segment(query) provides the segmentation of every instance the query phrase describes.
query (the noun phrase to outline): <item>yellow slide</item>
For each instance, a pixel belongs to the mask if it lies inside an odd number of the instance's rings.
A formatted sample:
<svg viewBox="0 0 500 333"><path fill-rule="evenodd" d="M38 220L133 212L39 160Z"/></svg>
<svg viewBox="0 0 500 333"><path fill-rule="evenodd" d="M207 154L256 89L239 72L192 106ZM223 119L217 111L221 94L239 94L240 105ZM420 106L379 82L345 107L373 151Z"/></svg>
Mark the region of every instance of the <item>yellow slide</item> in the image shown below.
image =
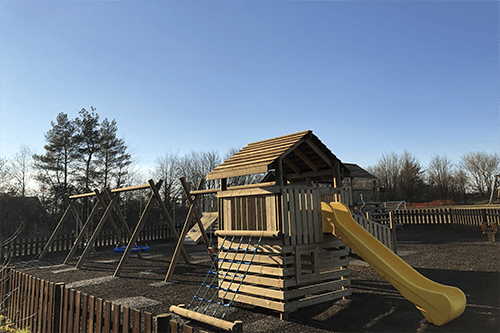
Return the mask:
<svg viewBox="0 0 500 333"><path fill-rule="evenodd" d="M466 305L466 298L462 290L455 287L439 284L424 277L374 237L356 222L352 217L349 208L341 203L322 203L322 220L324 233L332 233L338 237L358 255L371 265L374 270L388 281L407 299L413 303L422 313L428 321L439 327L462 315Z"/></svg>

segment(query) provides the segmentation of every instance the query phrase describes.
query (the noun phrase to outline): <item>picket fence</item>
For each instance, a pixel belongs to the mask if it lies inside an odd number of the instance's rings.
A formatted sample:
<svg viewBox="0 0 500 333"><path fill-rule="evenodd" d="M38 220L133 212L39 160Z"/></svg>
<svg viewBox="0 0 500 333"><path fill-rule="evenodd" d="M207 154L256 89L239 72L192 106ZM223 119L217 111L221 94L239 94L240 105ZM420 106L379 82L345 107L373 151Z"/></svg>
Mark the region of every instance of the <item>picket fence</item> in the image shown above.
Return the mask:
<svg viewBox="0 0 500 333"><path fill-rule="evenodd" d="M500 224L500 209L489 208L487 209L472 209L450 208L437 208L435 209L416 209L398 210L393 212L393 217L397 223L404 224L441 224L473 226L481 226L482 222Z"/></svg>
<svg viewBox="0 0 500 333"><path fill-rule="evenodd" d="M10 242L3 244L0 240L0 260L9 257L14 257L33 256L41 253L49 237L32 237L30 238L17 238ZM146 226L141 232L137 242L148 242L165 239L173 239L173 235L166 224ZM76 234L59 234L55 239L48 250L48 252L56 252L69 251L76 239ZM102 230L95 243L95 248L113 246L118 243L115 233L110 230ZM179 235L182 227L180 224L175 226L177 231ZM124 238L128 241L128 237Z"/></svg>

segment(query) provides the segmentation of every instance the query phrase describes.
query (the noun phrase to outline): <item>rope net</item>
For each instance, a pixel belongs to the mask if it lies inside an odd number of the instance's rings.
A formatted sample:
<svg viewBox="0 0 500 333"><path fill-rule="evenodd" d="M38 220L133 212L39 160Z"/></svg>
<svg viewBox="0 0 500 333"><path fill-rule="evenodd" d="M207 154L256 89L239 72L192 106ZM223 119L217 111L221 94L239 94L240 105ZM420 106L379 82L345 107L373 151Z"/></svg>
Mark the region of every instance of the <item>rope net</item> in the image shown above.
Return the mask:
<svg viewBox="0 0 500 333"><path fill-rule="evenodd" d="M223 240L222 244L218 250L218 254L213 263L200 287L187 307L189 310L193 305L192 311L216 317L218 312L222 312L221 319L223 319L231 306L236 295L246 276L260 245L262 237L259 237L257 244L254 248L250 248L252 240L252 236L250 236L246 245L243 244L244 236L239 237L233 236L228 240L226 235ZM238 256L242 260L236 260Z"/></svg>

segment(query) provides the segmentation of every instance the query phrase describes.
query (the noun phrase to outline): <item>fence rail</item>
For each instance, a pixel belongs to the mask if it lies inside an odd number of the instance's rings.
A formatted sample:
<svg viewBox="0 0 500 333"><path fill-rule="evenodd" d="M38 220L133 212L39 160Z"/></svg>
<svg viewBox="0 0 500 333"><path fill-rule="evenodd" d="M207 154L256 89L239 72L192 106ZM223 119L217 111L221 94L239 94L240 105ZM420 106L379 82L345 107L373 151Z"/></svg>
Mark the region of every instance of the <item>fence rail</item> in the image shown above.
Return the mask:
<svg viewBox="0 0 500 333"><path fill-rule="evenodd" d="M48 333L52 332L61 333L99 332L106 333L124 332L139 333L150 333L154 331L154 319L151 313L134 309L114 303L65 287L63 283L54 283L8 268L3 268L0 272L0 311L20 329L29 328L31 332Z"/></svg>
<svg viewBox="0 0 500 333"><path fill-rule="evenodd" d="M7 257L12 257L33 256L41 253L49 237L32 237L30 238L17 238L8 244L0 245L0 260ZM143 242L167 239L174 239L171 231L166 224L145 227L141 232L138 241ZM72 234L57 235L47 252L54 252L69 251L76 239L76 235ZM119 241L116 239L116 235L110 230L103 230L95 242L95 247L107 247L116 245ZM179 235L182 227L180 224L175 226L177 231ZM127 241L129 240L124 233L122 236Z"/></svg>
<svg viewBox="0 0 500 333"><path fill-rule="evenodd" d="M500 209L468 209L446 208L437 208L435 209L414 209L394 211L394 218L396 218L398 223L405 224L449 224L475 226L481 226L482 222L500 224Z"/></svg>

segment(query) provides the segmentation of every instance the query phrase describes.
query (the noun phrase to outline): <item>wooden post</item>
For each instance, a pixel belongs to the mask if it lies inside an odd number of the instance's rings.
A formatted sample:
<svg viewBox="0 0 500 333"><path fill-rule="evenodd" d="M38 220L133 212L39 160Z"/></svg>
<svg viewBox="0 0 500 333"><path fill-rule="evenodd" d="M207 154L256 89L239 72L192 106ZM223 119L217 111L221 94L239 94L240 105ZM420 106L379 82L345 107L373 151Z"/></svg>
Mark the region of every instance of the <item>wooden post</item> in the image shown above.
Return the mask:
<svg viewBox="0 0 500 333"><path fill-rule="evenodd" d="M112 192L109 188L106 188L106 192L109 199L110 201L111 199L110 205L112 205L114 210L122 224L129 239L133 238L132 237L132 233L128 225L119 208L117 200L116 202L112 200L115 195ZM114 226L118 241L119 240L121 236L119 232L116 228L116 226ZM137 254L138 258L143 259L141 252L137 252ZM122 244L125 243L125 239L122 239ZM112 221L111 217L110 216L110 221ZM102 201L103 203L104 205L104 201ZM114 225L114 221L113 224Z"/></svg>
<svg viewBox="0 0 500 333"><path fill-rule="evenodd" d="M124 228L126 233L129 238L131 237L132 233L119 207L117 202L115 202L113 206L116 213ZM108 188L106 188L106 192L109 200L111 200L113 197L113 192Z"/></svg>
<svg viewBox="0 0 500 333"><path fill-rule="evenodd" d="M56 235L59 231L68 215L68 214L71 209L73 203L70 203L53 232L49 238L42 251L40 254L38 259L42 259L44 257L55 238Z"/></svg>
<svg viewBox="0 0 500 333"><path fill-rule="evenodd" d="M171 331L170 321L172 317L172 313L168 313L166 314L161 314L157 316L156 317L156 332L159 333L170 333Z"/></svg>
<svg viewBox="0 0 500 333"><path fill-rule="evenodd" d="M153 192L162 211L162 213L167 222L168 227L169 227L176 242L178 242L179 238L179 236L176 230L172 220L168 212L162 199L161 198L159 191L156 187L153 181L150 178L149 183L151 188ZM181 250L182 251L181 253L185 262L189 264L190 262L189 258L183 246Z"/></svg>
<svg viewBox="0 0 500 333"><path fill-rule="evenodd" d="M191 219L198 197L196 196L194 201L191 202L189 211L187 216L179 239L173 256L168 270L165 278L164 282L168 282L172 276L176 265L178 260L180 248L182 248L184 240L189 229L189 223ZM197 189L198 190L200 189L203 183L203 180L200 180Z"/></svg>
<svg viewBox="0 0 500 333"><path fill-rule="evenodd" d="M201 233L209 255L212 261L212 263L215 259L215 255L211 253L210 248L210 242L208 238L202 222L198 213L196 209L194 211L194 215ZM180 179L184 192L185 195L190 206L193 202L189 189L184 177L180 177Z"/></svg>
<svg viewBox="0 0 500 333"><path fill-rule="evenodd" d="M76 266L76 268L82 267L81 266L91 247L93 247L94 243L110 213L111 213L111 207L112 203L109 204L105 212L93 233L78 262ZM113 202L116 198L116 197L112 199Z"/></svg>
<svg viewBox="0 0 500 333"><path fill-rule="evenodd" d="M99 205L99 201L95 203L95 204L85 223L81 229L69 252L66 258L62 264L66 264L69 260L71 260L78 246L78 245L82 240L87 229L90 225L92 220L97 212L97 209Z"/></svg>
<svg viewBox="0 0 500 333"><path fill-rule="evenodd" d="M78 232L78 229L81 230L83 226L83 225L74 207L70 204L69 200L69 196L67 195L66 194L65 199L66 203L70 206L73 216L74 216L77 223L77 227L75 231Z"/></svg>
<svg viewBox="0 0 500 333"><path fill-rule="evenodd" d="M53 324L54 332L58 332L61 330L62 324L61 320L63 315L62 311L63 307L62 306L63 302L62 301L63 293L65 286L65 282L55 283L54 299L53 306L54 320Z"/></svg>
<svg viewBox="0 0 500 333"><path fill-rule="evenodd" d="M111 215L110 216L109 214L108 219L117 238L117 241L121 243L123 240L121 239L121 235ZM99 203L100 202L103 207L106 207L105 201L97 189L95 192L95 193ZM113 201L111 197L111 199L110 206L113 202L113 208L115 208L116 201Z"/></svg>
<svg viewBox="0 0 500 333"><path fill-rule="evenodd" d="M125 251L124 252L118 265L113 275L115 277L120 275L124 265L127 261L133 247L136 242L143 227L146 221L146 217L147 217L153 205L153 200L155 196L154 191L150 197L146 206L134 231ZM161 179L156 185L157 187L161 187L162 181Z"/></svg>
<svg viewBox="0 0 500 333"><path fill-rule="evenodd" d="M393 249L392 249L395 254L397 254L397 248L396 233L396 229L394 225L394 213L393 211L389 211L390 229L391 229L392 245Z"/></svg>

